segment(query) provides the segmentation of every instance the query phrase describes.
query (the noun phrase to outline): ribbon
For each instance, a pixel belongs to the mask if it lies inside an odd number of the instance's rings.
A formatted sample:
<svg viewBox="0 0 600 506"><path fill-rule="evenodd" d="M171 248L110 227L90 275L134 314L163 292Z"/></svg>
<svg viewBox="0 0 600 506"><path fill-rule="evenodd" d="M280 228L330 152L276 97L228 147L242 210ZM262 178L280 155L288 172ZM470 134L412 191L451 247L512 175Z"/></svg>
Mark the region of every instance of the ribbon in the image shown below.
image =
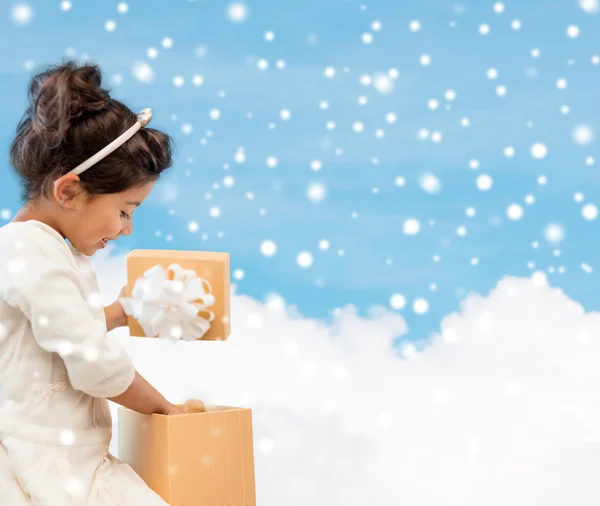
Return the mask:
<svg viewBox="0 0 600 506"><path fill-rule="evenodd" d="M200 278L194 270L184 269L179 264L172 264L166 270L159 264L145 271L142 277L136 280L131 297L126 297L119 299L126 315L134 317L138 322L147 337L169 338L190 341L201 339L210 328L216 316L208 308L214 304L215 300L210 283L204 279ZM199 315L205 313L206 317Z"/></svg>

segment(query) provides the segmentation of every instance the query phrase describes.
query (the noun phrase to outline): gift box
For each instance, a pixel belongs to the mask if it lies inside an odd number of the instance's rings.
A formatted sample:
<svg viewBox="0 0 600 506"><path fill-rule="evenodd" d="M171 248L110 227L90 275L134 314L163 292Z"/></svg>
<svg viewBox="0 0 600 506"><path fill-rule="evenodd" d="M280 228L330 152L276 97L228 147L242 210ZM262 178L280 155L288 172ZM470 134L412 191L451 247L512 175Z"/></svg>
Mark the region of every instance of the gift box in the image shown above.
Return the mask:
<svg viewBox="0 0 600 506"><path fill-rule="evenodd" d="M188 340L226 340L230 334L230 266L228 253L165 250L134 250L127 256L128 297L120 300L128 316L128 325L131 336L148 337L165 337Z"/></svg>
<svg viewBox="0 0 600 506"><path fill-rule="evenodd" d="M256 506L252 419L251 409L219 406L206 406L206 412L171 416L141 414L125 408L120 408L118 418L119 459L129 465L157 493L171 506Z"/></svg>

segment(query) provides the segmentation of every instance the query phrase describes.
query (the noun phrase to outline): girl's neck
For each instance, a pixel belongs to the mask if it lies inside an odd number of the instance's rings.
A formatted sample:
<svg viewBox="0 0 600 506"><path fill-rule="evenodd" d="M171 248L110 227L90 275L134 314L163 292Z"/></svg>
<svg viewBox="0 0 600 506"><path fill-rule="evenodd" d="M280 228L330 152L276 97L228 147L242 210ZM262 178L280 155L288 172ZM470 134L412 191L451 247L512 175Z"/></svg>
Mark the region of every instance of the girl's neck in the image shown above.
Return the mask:
<svg viewBox="0 0 600 506"><path fill-rule="evenodd" d="M22 207L15 215L11 221L14 222L23 222L33 220L41 222L53 228L64 238L66 238L62 231L57 219L53 215L53 213L42 204L34 202L29 202Z"/></svg>

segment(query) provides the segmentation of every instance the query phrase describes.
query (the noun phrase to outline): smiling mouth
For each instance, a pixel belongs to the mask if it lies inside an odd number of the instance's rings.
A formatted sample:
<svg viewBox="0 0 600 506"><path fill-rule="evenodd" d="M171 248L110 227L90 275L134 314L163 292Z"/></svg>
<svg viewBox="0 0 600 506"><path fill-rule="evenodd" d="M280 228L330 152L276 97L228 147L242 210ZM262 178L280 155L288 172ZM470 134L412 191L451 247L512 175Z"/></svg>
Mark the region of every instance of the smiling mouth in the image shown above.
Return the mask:
<svg viewBox="0 0 600 506"><path fill-rule="evenodd" d="M109 240L104 238L103 237L102 242L103 246L106 246Z"/></svg>

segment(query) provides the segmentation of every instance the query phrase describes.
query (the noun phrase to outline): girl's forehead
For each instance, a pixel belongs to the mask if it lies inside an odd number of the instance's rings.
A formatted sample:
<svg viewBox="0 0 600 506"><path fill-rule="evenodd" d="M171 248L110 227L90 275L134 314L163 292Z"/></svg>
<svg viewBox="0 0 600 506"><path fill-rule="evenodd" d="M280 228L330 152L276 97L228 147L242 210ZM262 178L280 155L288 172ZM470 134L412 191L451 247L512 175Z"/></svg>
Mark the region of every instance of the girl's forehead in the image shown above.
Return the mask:
<svg viewBox="0 0 600 506"><path fill-rule="evenodd" d="M148 195L152 190L154 186L154 182L152 182L140 187L132 188L124 191L118 194L122 200L126 201L130 201L138 204L142 202Z"/></svg>

